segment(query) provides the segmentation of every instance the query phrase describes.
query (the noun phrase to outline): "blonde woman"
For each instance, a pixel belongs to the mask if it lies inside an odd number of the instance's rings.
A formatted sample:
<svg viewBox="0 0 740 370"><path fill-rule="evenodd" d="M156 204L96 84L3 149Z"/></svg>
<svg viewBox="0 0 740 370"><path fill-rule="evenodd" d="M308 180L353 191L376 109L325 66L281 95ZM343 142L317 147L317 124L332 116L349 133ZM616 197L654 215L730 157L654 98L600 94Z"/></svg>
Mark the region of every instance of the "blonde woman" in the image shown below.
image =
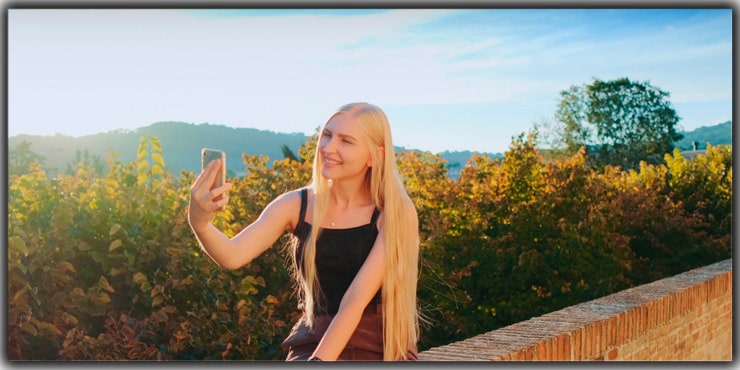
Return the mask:
<svg viewBox="0 0 740 370"><path fill-rule="evenodd" d="M228 269L240 268L261 254L287 231L294 236L292 247L293 264L303 315L282 345L289 350L287 360L329 361L334 360L416 360L419 329L416 296L419 250L418 219L415 207L406 192L397 170L389 123L382 109L367 103L352 103L339 108L321 128L317 145L311 184L304 188L287 192L271 202L257 219L232 238L228 238L211 223L213 213L227 203L230 183L211 190L219 164L215 161L207 166L192 186L188 220L203 250L219 265Z"/></svg>

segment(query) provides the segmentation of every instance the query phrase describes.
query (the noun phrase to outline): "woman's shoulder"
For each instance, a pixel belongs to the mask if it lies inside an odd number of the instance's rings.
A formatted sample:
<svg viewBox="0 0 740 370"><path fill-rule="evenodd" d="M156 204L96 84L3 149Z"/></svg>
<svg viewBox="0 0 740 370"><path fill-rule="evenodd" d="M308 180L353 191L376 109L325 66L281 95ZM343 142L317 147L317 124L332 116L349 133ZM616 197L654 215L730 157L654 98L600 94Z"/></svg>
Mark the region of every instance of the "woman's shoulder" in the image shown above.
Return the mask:
<svg viewBox="0 0 740 370"><path fill-rule="evenodd" d="M265 209L265 213L268 217L285 220L286 224L286 230L293 230L296 226L298 221L301 204L301 193L302 189L295 189L293 190L289 190L275 198Z"/></svg>
<svg viewBox="0 0 740 370"><path fill-rule="evenodd" d="M301 192L306 188L298 188L300 189L295 189L287 191L275 198L272 202L275 205L281 208L286 207L294 208L297 204L299 207L301 200Z"/></svg>

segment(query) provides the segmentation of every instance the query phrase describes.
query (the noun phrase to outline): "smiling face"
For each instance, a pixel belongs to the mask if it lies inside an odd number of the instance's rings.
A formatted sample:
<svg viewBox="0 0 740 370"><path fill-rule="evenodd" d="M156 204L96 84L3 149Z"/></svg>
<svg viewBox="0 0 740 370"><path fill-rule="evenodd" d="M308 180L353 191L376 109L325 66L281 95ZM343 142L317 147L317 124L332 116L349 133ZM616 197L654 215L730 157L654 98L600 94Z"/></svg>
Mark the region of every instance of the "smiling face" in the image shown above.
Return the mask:
<svg viewBox="0 0 740 370"><path fill-rule="evenodd" d="M319 138L318 151L322 165L322 174L326 179L339 180L358 177L365 178L367 170L372 166L369 144L365 134L352 115L345 113L339 113L329 120L325 126Z"/></svg>

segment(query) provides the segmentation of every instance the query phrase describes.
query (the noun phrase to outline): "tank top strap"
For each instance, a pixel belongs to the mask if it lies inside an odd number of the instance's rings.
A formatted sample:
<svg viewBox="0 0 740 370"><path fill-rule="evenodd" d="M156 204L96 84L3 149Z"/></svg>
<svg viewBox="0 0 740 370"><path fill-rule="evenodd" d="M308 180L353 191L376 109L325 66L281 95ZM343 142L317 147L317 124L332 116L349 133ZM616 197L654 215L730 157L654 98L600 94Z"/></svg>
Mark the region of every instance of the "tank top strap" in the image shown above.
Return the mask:
<svg viewBox="0 0 740 370"><path fill-rule="evenodd" d="M301 205L300 209L298 225L300 225L304 223L306 210L307 206L307 190L308 189L305 188L301 189Z"/></svg>
<svg viewBox="0 0 740 370"><path fill-rule="evenodd" d="M372 223L373 227L376 227L377 219L379 217L380 211L376 208L375 207L371 220L371 225Z"/></svg>

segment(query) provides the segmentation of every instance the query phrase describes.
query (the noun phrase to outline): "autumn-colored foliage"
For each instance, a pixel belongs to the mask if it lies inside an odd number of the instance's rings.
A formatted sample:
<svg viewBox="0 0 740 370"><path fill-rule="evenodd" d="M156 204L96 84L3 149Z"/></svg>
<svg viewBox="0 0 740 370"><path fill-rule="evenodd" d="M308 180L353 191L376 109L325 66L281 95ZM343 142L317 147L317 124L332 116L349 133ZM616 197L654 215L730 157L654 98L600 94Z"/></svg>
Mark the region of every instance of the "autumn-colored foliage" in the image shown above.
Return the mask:
<svg viewBox="0 0 740 370"><path fill-rule="evenodd" d="M730 146L709 147L705 155L688 160L675 150L661 165L643 164L637 172L607 166L602 172L587 167L584 151L565 159L546 162L535 148L533 135L516 137L503 160L475 156L455 181L448 177L444 161L437 155L401 150L397 162L409 193L419 210L422 262L418 296L423 314L431 322L423 327L420 349L446 344L557 309L730 257L731 253L732 156ZM24 169L10 168L8 187L8 358L12 360L283 360L285 355L280 343L299 316L283 240L246 267L233 271L223 270L202 253L187 224L186 209L194 173L173 174L167 171L157 138L142 138L136 160L125 165L110 153L104 173L90 164L80 163L73 172L50 178L36 160ZM280 193L309 183L314 137L294 157L267 163L267 157L243 155L247 176L232 179L231 203L213 221L230 237L258 216L264 206Z"/></svg>

